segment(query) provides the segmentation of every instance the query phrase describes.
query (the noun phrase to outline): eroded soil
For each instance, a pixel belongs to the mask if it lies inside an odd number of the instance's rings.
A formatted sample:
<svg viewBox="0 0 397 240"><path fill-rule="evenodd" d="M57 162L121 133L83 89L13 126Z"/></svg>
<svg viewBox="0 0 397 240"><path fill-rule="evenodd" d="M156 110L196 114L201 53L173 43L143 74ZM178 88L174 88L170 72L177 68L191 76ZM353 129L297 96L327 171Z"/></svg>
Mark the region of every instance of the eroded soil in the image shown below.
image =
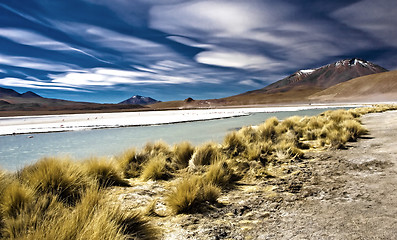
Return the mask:
<svg viewBox="0 0 397 240"><path fill-rule="evenodd" d="M155 200L155 212L161 216L150 217L152 224L161 229L161 239L397 239L397 148L395 143L397 132L397 111L383 113L366 115L361 120L370 133L359 141L348 145L348 149L306 153L306 158L292 163L283 169L284 177L250 181L241 181L232 189L222 193L218 204L204 208L200 213L175 215L170 215L164 204L164 197L170 187L170 182L149 182L145 185L131 181L132 187L112 189L115 201L121 202L126 210L146 206Z"/></svg>

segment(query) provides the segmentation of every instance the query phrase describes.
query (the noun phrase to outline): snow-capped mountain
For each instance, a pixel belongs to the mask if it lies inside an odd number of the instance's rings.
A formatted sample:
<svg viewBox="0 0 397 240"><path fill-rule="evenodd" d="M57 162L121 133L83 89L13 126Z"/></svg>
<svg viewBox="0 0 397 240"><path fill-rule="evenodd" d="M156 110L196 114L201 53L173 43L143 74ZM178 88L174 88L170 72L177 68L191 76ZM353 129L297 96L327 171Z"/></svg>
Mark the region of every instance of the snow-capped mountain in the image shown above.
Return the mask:
<svg viewBox="0 0 397 240"><path fill-rule="evenodd" d="M150 97L144 97L139 95L135 95L130 98L119 103L120 104L128 104L143 105L147 105L156 103L161 102Z"/></svg>
<svg viewBox="0 0 397 240"><path fill-rule="evenodd" d="M324 89L342 82L344 82L354 78L376 73L387 72L385 68L364 60L356 58L348 59L337 61L337 62L313 69L300 70L291 75L264 88L255 91L272 93L279 92L284 92L297 87L302 88L306 87Z"/></svg>

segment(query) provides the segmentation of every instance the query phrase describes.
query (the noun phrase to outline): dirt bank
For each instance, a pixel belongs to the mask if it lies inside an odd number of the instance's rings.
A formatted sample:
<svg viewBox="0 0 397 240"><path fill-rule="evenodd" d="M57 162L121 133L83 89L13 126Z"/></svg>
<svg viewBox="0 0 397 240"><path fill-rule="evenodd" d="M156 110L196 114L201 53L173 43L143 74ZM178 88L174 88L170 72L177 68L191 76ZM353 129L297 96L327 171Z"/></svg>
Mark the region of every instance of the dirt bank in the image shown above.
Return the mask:
<svg viewBox="0 0 397 240"><path fill-rule="evenodd" d="M166 182L149 182L144 185L132 182L133 187L112 190L113 195L118 202L122 202L126 210L147 205L156 199L155 212L169 216L164 217L154 216L150 221L162 231L161 239L397 239L397 169L397 149L395 142L397 131L397 111L366 115L361 120L370 134L353 143L349 143L347 149L306 153L306 159L293 161L282 169L281 177L256 180L248 182L240 181L235 188L224 192L218 200L218 204L212 205L198 213L193 214L169 215L164 204L164 195L169 187Z"/></svg>

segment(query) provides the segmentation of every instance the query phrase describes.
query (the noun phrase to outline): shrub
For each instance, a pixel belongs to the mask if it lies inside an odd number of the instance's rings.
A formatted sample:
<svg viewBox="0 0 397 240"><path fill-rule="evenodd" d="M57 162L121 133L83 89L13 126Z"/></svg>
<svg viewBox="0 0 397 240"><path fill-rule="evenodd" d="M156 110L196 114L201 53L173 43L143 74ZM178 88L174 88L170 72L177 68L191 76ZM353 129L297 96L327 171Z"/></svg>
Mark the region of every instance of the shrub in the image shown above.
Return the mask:
<svg viewBox="0 0 397 240"><path fill-rule="evenodd" d="M166 156L162 154L153 157L143 166L143 170L141 175L142 179L146 181L149 180L166 180L170 178L172 176L170 172L170 168L168 165Z"/></svg>
<svg viewBox="0 0 397 240"><path fill-rule="evenodd" d="M49 193L57 196L62 201L67 204L74 205L81 197L82 192L90 185L92 184L88 177L78 166L67 159L45 158L40 160L36 163L21 170L17 174L20 180L33 188L37 193L42 194Z"/></svg>
<svg viewBox="0 0 397 240"><path fill-rule="evenodd" d="M172 153L173 151L174 158L173 156L173 161L175 164L177 169L181 169L185 168L189 165L189 161L191 158L194 152L194 147L188 142L184 142L174 145L173 149Z"/></svg>
<svg viewBox="0 0 397 240"><path fill-rule="evenodd" d="M196 166L203 165L208 165L214 162L218 159L220 154L218 145L215 143L210 142L203 145L197 148L193 156L192 157L193 162Z"/></svg>
<svg viewBox="0 0 397 240"><path fill-rule="evenodd" d="M119 186L129 186L128 182L123 177L122 171L115 162L105 158L92 158L83 163L84 171L92 178L97 182L100 187Z"/></svg>

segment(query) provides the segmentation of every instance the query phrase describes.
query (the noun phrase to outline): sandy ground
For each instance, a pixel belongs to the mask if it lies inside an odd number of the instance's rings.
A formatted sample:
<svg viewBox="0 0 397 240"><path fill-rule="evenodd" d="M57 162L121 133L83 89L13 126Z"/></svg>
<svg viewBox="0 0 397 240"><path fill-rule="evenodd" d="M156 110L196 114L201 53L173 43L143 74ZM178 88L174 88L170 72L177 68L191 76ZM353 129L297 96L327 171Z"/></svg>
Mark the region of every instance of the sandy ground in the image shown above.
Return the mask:
<svg viewBox="0 0 397 240"><path fill-rule="evenodd" d="M74 131L90 129L107 128L164 124L205 120L216 119L240 116L246 115L257 112L296 111L306 109L325 108L338 106L341 107L341 105L308 105L304 106L282 107L264 107L242 108L209 109L197 110L181 110L159 111L108 113L75 114L55 115L33 116L7 117L0 117L0 135L6 135L30 133L59 132L66 131ZM345 107L350 107L354 105L342 105Z"/></svg>
<svg viewBox="0 0 397 240"><path fill-rule="evenodd" d="M397 149L395 142L397 131L397 111L377 114L370 114L363 117L362 122L370 131L369 135L354 143L349 143L348 149L306 153L305 159L291 163L285 171L285 177L247 182L239 182L234 189L224 192L219 199L219 204L211 206L199 213L184 215L151 218L151 222L162 230L161 239L397 239ZM166 210L162 197L167 192L165 183L158 182L149 182L145 185L132 183L132 187L121 189L113 189L116 201L121 202L126 210L146 205L155 199L157 200L156 210L161 213Z"/></svg>
<svg viewBox="0 0 397 240"><path fill-rule="evenodd" d="M262 237L274 239L397 239L397 147L395 143L397 131L397 111L384 113L372 114L363 117L363 123L370 132L368 136L351 145L348 150L333 151L320 154L314 154L315 162L313 166L315 171L312 178L307 184L307 190L312 189L313 195L297 202L296 204L287 205L275 216L274 220L263 226L268 229Z"/></svg>

